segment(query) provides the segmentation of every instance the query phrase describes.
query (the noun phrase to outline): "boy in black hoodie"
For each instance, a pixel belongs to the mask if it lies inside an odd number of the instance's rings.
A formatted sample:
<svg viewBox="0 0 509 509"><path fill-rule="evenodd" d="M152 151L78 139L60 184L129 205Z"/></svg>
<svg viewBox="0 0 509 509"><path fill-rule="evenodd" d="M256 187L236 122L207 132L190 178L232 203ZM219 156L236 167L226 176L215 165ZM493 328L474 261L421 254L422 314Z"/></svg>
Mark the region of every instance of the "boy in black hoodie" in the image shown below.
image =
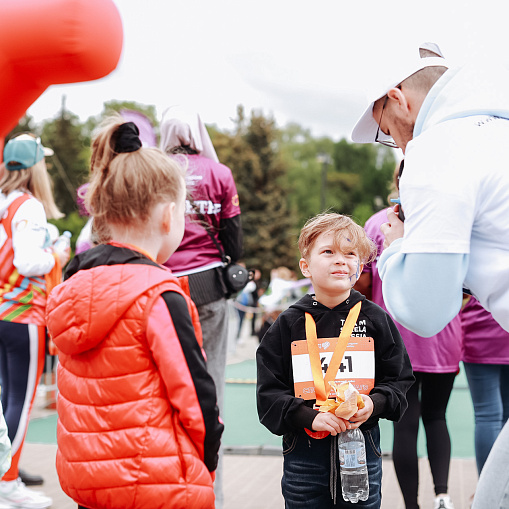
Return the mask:
<svg viewBox="0 0 509 509"><path fill-rule="evenodd" d="M382 467L378 419L383 418L398 421L407 407L405 394L414 381L410 361L398 330L388 313L352 288L362 271L363 264L371 260L377 249L361 228L348 217L333 213L320 214L307 222L299 236L300 268L304 276L311 279L315 294L306 296L281 314L264 336L257 351L257 403L260 422L276 435L283 435L284 462L282 488L286 509L316 509L351 507L351 503L335 496L339 489L337 434L359 426L365 437L370 497L358 503L359 507L374 509L380 507ZM332 397L327 380L350 381L361 394L365 406L347 421L329 412L318 412L317 407ZM326 372L336 346L345 348L335 375ZM325 385L317 378L325 376Z"/></svg>

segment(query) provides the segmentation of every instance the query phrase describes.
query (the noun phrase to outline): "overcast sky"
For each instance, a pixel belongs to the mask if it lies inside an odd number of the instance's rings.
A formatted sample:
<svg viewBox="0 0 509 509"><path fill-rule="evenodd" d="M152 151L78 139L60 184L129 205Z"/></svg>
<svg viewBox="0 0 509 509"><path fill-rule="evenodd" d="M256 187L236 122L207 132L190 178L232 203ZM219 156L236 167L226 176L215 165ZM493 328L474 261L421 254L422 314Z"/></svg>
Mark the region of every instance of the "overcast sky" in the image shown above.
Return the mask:
<svg viewBox="0 0 509 509"><path fill-rule="evenodd" d="M38 121L56 116L60 108L62 95L66 95L67 108L83 120L102 111L103 103L111 99L135 101L156 107L159 119L165 107L176 104L187 105L198 111L205 122L232 129L237 105L242 104L247 111L257 109L275 118L279 127L292 120L311 130L314 136L327 135L337 140L350 135L351 129L367 105L365 85L384 72L383 61L388 55L413 56L421 42L430 41L438 43L448 60L459 64L475 54L490 54L509 61L508 8L500 0L430 0L423 2L396 0L385 2L378 0L179 0L115 0L123 21L124 33L123 53L117 69L107 77L94 82L50 87L27 111Z"/></svg>

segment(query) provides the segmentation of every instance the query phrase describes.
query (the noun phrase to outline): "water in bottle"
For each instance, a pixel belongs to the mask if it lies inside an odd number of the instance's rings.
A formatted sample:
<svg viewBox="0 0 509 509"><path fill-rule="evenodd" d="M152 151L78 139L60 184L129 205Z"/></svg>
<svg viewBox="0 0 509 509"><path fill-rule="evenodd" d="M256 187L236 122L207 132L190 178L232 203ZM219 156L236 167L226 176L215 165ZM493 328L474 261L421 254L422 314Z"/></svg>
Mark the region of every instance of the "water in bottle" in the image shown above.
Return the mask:
<svg viewBox="0 0 509 509"><path fill-rule="evenodd" d="M70 231L64 231L63 234L58 237L53 246L53 250L58 253L64 253L66 249L70 249L70 243L72 235Z"/></svg>
<svg viewBox="0 0 509 509"><path fill-rule="evenodd" d="M368 475L364 437L361 431L357 428L346 431L338 435L338 441L342 494L345 501L356 503L360 500L364 501L368 499L369 495L369 488Z"/></svg>

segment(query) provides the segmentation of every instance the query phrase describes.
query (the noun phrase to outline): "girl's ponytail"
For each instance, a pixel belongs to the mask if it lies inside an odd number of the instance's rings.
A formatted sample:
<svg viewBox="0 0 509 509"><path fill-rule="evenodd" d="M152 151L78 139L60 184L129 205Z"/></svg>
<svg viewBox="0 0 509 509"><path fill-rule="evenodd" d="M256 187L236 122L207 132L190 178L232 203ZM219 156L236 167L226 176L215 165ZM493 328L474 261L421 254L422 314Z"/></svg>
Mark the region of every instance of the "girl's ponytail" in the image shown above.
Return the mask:
<svg viewBox="0 0 509 509"><path fill-rule="evenodd" d="M104 122L92 142L91 176L85 199L86 206L94 219L94 231L101 242L109 241L109 231L108 224L122 225L128 227L137 227L147 221L153 206L163 201L176 201L180 191L183 186L183 169L157 148L142 148L137 126L131 122L124 122L120 115L115 115Z"/></svg>

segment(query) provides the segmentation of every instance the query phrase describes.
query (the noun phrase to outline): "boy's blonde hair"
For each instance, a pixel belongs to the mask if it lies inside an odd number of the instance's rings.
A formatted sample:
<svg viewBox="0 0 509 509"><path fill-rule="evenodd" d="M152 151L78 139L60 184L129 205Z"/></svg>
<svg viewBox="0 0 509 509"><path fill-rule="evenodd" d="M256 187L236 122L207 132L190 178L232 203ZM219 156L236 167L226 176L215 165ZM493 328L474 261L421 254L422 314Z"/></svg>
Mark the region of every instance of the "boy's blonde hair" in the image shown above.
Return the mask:
<svg viewBox="0 0 509 509"><path fill-rule="evenodd" d="M340 245L343 238L347 239L351 242L351 246L358 254L360 260L363 264L368 263L374 260L377 251L376 246L372 240L367 236L363 228L357 224L349 217L335 213L322 213L308 220L302 229L299 237L298 246L302 257L308 259L311 250L318 236L323 233L333 233L336 245Z"/></svg>
<svg viewBox="0 0 509 509"><path fill-rule="evenodd" d="M184 172L180 165L156 148L141 148L132 152L118 153L114 150L118 128L125 122L120 115L114 115L103 122L98 133L94 137L92 142L91 173L90 184L85 195L85 204L94 219L94 232L101 243L109 240L109 224L131 227L140 227L146 223L154 206L165 201L176 201L184 187Z"/></svg>
<svg viewBox="0 0 509 509"><path fill-rule="evenodd" d="M0 181L0 189L3 194L7 195L11 192L16 190L30 193L42 203L44 208L47 219L58 219L64 216L60 211L55 203L53 195L53 188L51 178L48 173L44 158L30 167L17 170L7 170L4 163L2 163L2 177Z"/></svg>

